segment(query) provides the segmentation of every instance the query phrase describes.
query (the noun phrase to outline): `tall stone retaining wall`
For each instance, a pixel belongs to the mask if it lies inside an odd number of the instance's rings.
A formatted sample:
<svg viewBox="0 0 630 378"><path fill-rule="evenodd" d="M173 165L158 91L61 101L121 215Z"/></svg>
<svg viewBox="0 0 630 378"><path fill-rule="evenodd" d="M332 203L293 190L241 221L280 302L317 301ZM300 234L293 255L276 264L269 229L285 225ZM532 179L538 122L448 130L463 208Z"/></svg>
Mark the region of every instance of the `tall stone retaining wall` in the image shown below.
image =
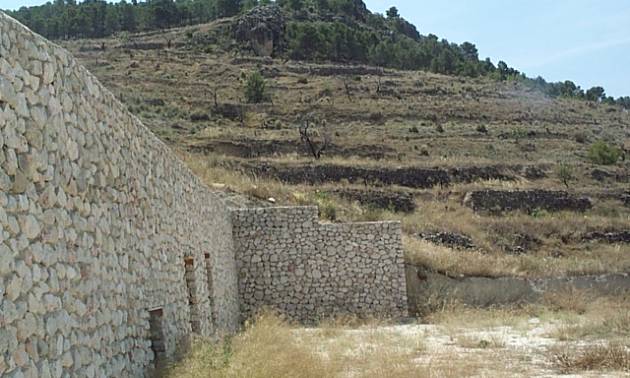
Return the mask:
<svg viewBox="0 0 630 378"><path fill-rule="evenodd" d="M109 376L142 376L156 354L171 355L193 330L204 335L235 330L238 320L237 282L232 244L230 217L225 207L178 159L63 49L40 37L0 12L0 376L14 377Z"/></svg>
<svg viewBox="0 0 630 378"><path fill-rule="evenodd" d="M407 300L400 224L396 222L385 222L354 224L322 224L318 222L317 207L280 207L274 208L234 210L232 214L234 242L239 278L239 292L242 317L246 318L264 307L274 309L296 320L310 322L329 316L348 313L358 315L404 316L407 312Z"/></svg>

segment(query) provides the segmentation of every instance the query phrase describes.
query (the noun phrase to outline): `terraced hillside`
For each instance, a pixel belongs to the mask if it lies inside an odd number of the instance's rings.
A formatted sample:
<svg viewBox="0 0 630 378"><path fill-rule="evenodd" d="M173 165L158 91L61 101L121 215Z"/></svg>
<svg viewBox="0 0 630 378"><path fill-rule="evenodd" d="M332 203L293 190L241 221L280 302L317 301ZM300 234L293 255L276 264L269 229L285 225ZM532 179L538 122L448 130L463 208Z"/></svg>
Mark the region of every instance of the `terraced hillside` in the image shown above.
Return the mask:
<svg viewBox="0 0 630 378"><path fill-rule="evenodd" d="M517 82L447 76L417 71L400 71L376 67L302 62L262 57L242 52L230 31L235 19L224 19L205 25L104 39L61 42L163 140L177 150L200 176L236 201L260 204L319 204L321 216L331 221L350 220L398 219L403 221L408 262L424 265L449 275L522 276L576 275L630 270L630 164L622 155L630 150L630 113L620 107L579 100L548 97ZM247 77L258 70L266 80L268 100L258 104L245 104L244 88ZM615 164L597 165L603 143L621 153ZM309 124L308 134L315 150L323 149L317 160L299 130Z"/></svg>

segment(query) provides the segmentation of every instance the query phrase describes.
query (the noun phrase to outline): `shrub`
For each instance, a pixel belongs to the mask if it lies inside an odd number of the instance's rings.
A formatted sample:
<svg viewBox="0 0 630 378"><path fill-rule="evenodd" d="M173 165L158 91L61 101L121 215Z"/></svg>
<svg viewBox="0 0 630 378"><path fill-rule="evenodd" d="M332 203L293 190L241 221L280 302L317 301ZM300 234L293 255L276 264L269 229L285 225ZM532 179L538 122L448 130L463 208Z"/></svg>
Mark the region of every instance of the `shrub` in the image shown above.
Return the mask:
<svg viewBox="0 0 630 378"><path fill-rule="evenodd" d="M569 165L565 163L561 163L558 167L557 172L558 177L563 183L568 189L569 187L569 182L574 180L575 178L573 168Z"/></svg>
<svg viewBox="0 0 630 378"><path fill-rule="evenodd" d="M551 349L552 358L562 374L566 374L592 370L615 370L625 372L630 372L630 352L625 345L617 343L608 343L606 344L591 346L581 350L571 349L566 346L564 348L558 347Z"/></svg>
<svg viewBox="0 0 630 378"><path fill-rule="evenodd" d="M335 221L337 218L337 206L330 197L328 193L324 191L319 191L315 193L315 201L317 205L320 218L325 219L331 221Z"/></svg>
<svg viewBox="0 0 630 378"><path fill-rule="evenodd" d="M487 134L488 132L488 130L485 125L479 125L476 127L476 131L480 133Z"/></svg>
<svg viewBox="0 0 630 378"><path fill-rule="evenodd" d="M323 201L318 203L319 215L322 218L331 221L335 221L337 218L337 211L336 207L334 203L330 201Z"/></svg>
<svg viewBox="0 0 630 378"><path fill-rule="evenodd" d="M267 93L266 82L261 73L259 72L254 72L246 78L245 92L245 98L248 103L261 103L267 99Z"/></svg>
<svg viewBox="0 0 630 378"><path fill-rule="evenodd" d="M618 148L611 146L606 143L602 141L597 141L589 147L588 156L589 160L595 164L604 165L611 165L616 163L621 156L621 152Z"/></svg>
<svg viewBox="0 0 630 378"><path fill-rule="evenodd" d="M333 96L333 92L332 88L329 87L325 87L319 94L319 96L320 98L325 97L331 97Z"/></svg>
<svg viewBox="0 0 630 378"><path fill-rule="evenodd" d="M422 156L426 156L426 157L430 156L429 149L430 148L426 145L422 145L420 149L419 155L420 154Z"/></svg>

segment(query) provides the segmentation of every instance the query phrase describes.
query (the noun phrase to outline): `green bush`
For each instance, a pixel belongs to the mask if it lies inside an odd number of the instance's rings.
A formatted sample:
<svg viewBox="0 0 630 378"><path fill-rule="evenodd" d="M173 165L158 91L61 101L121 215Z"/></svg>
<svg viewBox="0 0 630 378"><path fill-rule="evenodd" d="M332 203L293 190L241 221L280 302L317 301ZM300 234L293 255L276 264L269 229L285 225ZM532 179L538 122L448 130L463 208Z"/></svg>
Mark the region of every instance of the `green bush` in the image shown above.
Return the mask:
<svg viewBox="0 0 630 378"><path fill-rule="evenodd" d="M325 219L331 221L335 221L337 218L337 209L335 204L331 201L318 201L318 205L319 215L322 219Z"/></svg>
<svg viewBox="0 0 630 378"><path fill-rule="evenodd" d="M256 71L247 77L245 87L245 98L248 103L261 103L267 99L267 91L266 82L261 73Z"/></svg>
<svg viewBox="0 0 630 378"><path fill-rule="evenodd" d="M588 152L588 156L589 160L595 164L604 165L611 165L616 163L619 159L621 155L621 151L617 148L609 145L602 141L597 141L591 145Z"/></svg>

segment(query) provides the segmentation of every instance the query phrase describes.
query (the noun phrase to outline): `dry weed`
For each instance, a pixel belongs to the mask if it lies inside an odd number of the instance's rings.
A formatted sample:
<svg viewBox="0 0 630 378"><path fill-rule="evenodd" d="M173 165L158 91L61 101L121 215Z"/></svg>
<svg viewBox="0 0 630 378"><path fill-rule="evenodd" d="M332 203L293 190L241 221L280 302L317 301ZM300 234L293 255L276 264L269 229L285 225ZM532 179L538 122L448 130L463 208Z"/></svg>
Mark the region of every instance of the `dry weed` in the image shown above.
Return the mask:
<svg viewBox="0 0 630 378"><path fill-rule="evenodd" d="M552 348L552 359L555 365L564 374L574 373L582 371L606 370L630 372L630 350L627 345L617 344L604 344L606 345L589 346L582 349L572 348L567 346Z"/></svg>

